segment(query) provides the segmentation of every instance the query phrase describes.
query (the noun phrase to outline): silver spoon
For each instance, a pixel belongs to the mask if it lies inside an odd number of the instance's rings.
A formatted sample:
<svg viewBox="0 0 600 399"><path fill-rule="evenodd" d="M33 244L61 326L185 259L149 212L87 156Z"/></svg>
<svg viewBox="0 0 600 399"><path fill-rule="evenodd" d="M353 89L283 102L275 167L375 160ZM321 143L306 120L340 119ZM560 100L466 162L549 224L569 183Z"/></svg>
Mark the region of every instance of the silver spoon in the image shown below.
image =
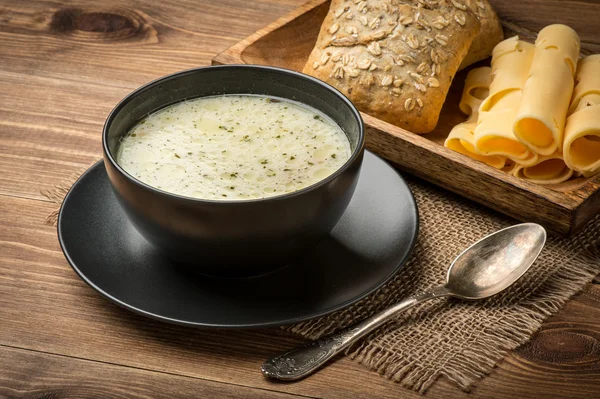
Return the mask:
<svg viewBox="0 0 600 399"><path fill-rule="evenodd" d="M422 302L435 298L447 296L470 300L482 299L495 295L508 287L521 277L536 260L546 241L546 232L542 226L532 223L525 223L506 228L487 236L474 244L460 254L451 265L447 273L446 285L433 288L409 298L346 329L270 359L263 363L261 370L264 375L271 378L290 381L304 378L316 370L334 356L386 322L399 313Z"/></svg>

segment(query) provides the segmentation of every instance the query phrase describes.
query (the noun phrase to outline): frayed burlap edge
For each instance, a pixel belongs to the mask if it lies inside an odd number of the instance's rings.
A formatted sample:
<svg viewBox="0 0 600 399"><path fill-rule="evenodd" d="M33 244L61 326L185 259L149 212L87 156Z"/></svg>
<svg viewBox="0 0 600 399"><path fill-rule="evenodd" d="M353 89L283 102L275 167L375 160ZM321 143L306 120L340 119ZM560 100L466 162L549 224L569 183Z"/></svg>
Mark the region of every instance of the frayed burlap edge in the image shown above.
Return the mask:
<svg viewBox="0 0 600 399"><path fill-rule="evenodd" d="M405 387L423 394L441 377L445 377L467 393L476 382L490 373L497 363L510 352L528 341L546 319L556 313L571 297L577 293L599 273L599 267L588 264L580 270L574 269L572 273L554 277L555 288L545 292L560 299L547 300L540 302L524 301L519 317L508 318L496 323L494 329L475 338L478 343L477 350L466 350L453 359L437 372L422 367L422 359L409 358L404 354L397 354L383 347L370 344L369 338L347 350L346 354L352 359L385 377L401 384ZM318 326L318 319L285 328L291 332L314 340L332 332L332 325ZM427 312L430 305L425 304L419 310ZM402 319L407 319L411 316L407 314ZM384 332L384 328L374 334ZM445 305L454 306L450 303Z"/></svg>
<svg viewBox="0 0 600 399"><path fill-rule="evenodd" d="M546 319L554 314L574 295L578 292L598 274L598 267L587 266L580 270L573 270L572 274L555 277L558 288L548 294L554 294L561 299L523 303L520 318L505 319L495 325L494 330L481 335L475 340L483 350L473 351L466 350L453 359L439 372L433 372L421 368L419 359L409 359L404 355L398 355L384 348L368 344L368 341L347 351L348 356L385 377L423 394L442 376L453 382L463 390L468 393L476 382L490 373L497 363L510 352L528 341ZM311 329L311 338L316 339L323 335L322 331ZM295 326L289 329L299 334L303 328Z"/></svg>

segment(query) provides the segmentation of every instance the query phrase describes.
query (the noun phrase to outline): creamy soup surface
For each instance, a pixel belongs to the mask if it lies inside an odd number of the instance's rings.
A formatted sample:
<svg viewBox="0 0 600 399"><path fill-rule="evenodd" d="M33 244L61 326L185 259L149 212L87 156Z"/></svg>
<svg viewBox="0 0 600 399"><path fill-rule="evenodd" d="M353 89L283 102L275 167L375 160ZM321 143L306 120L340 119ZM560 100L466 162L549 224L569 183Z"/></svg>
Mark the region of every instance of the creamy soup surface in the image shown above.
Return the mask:
<svg viewBox="0 0 600 399"><path fill-rule="evenodd" d="M243 200L270 197L296 191L322 180L340 168L348 159L351 153L349 141L339 126L319 111L295 102L262 96L242 95L226 95L189 100L167 107L148 116L135 126L121 139L116 158L122 168L137 179L161 190L189 197L217 200Z"/></svg>

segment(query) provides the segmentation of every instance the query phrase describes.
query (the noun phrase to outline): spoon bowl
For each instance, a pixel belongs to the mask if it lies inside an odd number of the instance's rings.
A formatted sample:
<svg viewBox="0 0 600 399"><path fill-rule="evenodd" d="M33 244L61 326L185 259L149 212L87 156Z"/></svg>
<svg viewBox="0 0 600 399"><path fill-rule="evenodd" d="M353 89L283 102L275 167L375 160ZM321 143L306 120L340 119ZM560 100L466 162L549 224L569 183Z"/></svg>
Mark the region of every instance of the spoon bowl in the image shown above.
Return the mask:
<svg viewBox="0 0 600 399"><path fill-rule="evenodd" d="M445 288L449 291L449 295L462 299L474 300L487 298L496 294L510 286L524 274L534 262L544 246L546 239L546 231L540 225L532 223L525 223L506 228L489 235L472 245L461 253L452 263L447 273L447 281Z"/></svg>

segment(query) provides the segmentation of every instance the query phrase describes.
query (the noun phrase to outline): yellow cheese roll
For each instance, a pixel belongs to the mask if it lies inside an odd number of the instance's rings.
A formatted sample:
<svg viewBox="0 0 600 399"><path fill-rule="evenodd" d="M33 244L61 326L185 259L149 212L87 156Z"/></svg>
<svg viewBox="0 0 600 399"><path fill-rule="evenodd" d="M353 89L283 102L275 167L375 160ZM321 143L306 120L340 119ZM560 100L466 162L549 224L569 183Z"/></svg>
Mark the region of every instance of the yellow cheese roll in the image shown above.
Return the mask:
<svg viewBox="0 0 600 399"><path fill-rule="evenodd" d="M465 85L459 106L462 112L469 116L477 112L480 105L488 95L492 77L492 67L480 67L472 70L468 73L465 81Z"/></svg>
<svg viewBox="0 0 600 399"><path fill-rule="evenodd" d="M556 184L561 183L569 179L573 174L573 170L566 165L562 158L560 153L557 152L549 156L540 156L535 164L530 166L516 165L512 172L514 176L539 184Z"/></svg>
<svg viewBox="0 0 600 399"><path fill-rule="evenodd" d="M574 74L580 50L580 40L576 32L566 25L556 24L545 27L539 32L535 45L535 49L527 79L523 88L522 97L514 125L514 133L529 149L541 155L550 155L557 151L562 151L564 126L574 85Z"/></svg>
<svg viewBox="0 0 600 399"><path fill-rule="evenodd" d="M482 103L479 110L479 118L474 133L474 148L479 154L490 156L495 155L509 158L518 163L528 165L534 164L537 159L537 155L531 151L514 136L513 127L521 100L522 90L528 75L529 68L533 59L534 45L519 40L516 36L499 43L493 51L492 64L492 80L488 97Z"/></svg>
<svg viewBox="0 0 600 399"><path fill-rule="evenodd" d="M563 155L566 164L571 168L581 173L587 177L600 172L600 53L582 59L579 63L576 76L577 84L575 88L564 132Z"/></svg>
<svg viewBox="0 0 600 399"><path fill-rule="evenodd" d="M600 94L600 54L591 55L584 58L579 62L577 70L576 79L577 84L574 89L569 110L569 115L573 113L579 106L582 98L591 94Z"/></svg>
<svg viewBox="0 0 600 399"><path fill-rule="evenodd" d="M506 157L495 155L482 155L476 152L473 142L474 140L474 136L473 132L476 126L476 117L471 116L469 120L454 127L445 142L446 147L474 159L487 164L498 169L502 169L506 163Z"/></svg>
<svg viewBox="0 0 600 399"><path fill-rule="evenodd" d="M461 100L459 106L463 113L470 116L466 122L459 124L453 128L445 142L446 147L492 166L499 169L505 166L506 158L501 156L489 156L478 154L474 148L474 130L476 126L479 114L478 111L481 102L487 97L491 80L491 67L482 67L471 70L467 76Z"/></svg>

